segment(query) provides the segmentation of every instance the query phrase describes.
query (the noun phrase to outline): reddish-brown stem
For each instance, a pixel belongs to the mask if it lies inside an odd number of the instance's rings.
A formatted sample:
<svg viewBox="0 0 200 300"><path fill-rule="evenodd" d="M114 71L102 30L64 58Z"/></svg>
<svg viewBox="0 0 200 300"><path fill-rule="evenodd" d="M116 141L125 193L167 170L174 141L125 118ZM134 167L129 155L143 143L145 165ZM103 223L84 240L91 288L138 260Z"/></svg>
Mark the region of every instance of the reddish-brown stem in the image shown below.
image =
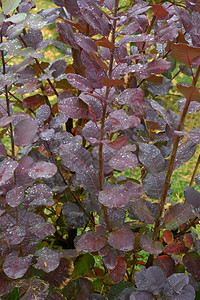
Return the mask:
<svg viewBox="0 0 200 300"><path fill-rule="evenodd" d="M99 173L98 171L99 179L99 186L100 192L103 188L103 183L104 179L103 170L103 144L102 142L104 134L104 128L106 115L107 105L106 101L107 101L109 93L109 87L106 88L105 101L103 106L103 110L101 120L101 127L99 141L100 141L99 146ZM112 34L111 40L113 44L115 43L115 39L116 21L117 12L118 10L118 6L119 0L115 0L114 13L115 20L113 21ZM111 233L112 230L112 227L110 222L108 214L107 209L104 205L102 205L102 209L104 213L105 219L108 229ZM111 49L110 52L109 75L108 73L110 79L112 75L113 62L114 60L114 50Z"/></svg>

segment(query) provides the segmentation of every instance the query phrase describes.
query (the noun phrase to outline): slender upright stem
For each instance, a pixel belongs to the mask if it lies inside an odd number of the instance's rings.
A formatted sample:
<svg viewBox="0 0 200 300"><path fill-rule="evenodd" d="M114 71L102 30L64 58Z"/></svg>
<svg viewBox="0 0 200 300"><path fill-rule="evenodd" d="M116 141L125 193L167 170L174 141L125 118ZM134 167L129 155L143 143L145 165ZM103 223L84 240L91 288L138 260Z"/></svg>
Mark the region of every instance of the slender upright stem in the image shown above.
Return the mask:
<svg viewBox="0 0 200 300"><path fill-rule="evenodd" d="M106 90L105 97L105 101L103 105L103 110L101 120L101 127L99 141L100 139L99 148L99 174L98 172L99 178L99 186L100 192L103 188L104 175L103 172L103 144L102 142L104 134L105 119L106 117L107 103L106 103L108 98L109 92L109 87L107 87ZM109 231L110 231L111 233L112 229L108 214L107 209L104 205L102 205L102 209L104 213L106 223ZM110 51L110 52L109 74L108 74L110 79L112 75L113 62L114 60L114 51L112 48ZM113 44L115 43L115 39L116 23L117 22L116 17L113 22L112 33L112 35L111 40ZM114 13L114 17L118 16L117 15L118 7L119 0L115 0Z"/></svg>
<svg viewBox="0 0 200 300"><path fill-rule="evenodd" d="M196 163L192 177L190 182L190 186L192 186L193 182L197 172L200 162L200 155L199 155Z"/></svg>

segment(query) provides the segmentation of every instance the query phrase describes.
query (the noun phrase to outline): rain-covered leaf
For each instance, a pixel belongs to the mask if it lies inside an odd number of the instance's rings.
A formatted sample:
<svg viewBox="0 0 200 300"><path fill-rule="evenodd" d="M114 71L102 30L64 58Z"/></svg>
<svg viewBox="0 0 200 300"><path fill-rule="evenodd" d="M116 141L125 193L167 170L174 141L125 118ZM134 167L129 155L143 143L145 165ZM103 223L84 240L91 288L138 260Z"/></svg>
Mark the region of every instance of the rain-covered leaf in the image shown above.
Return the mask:
<svg viewBox="0 0 200 300"><path fill-rule="evenodd" d="M154 95L165 95L169 93L169 91L173 86L173 84L172 84L170 79L168 79L165 77L163 77L163 83L161 84L148 83L147 84L148 91L152 93Z"/></svg>
<svg viewBox="0 0 200 300"><path fill-rule="evenodd" d="M14 134L15 141L15 145L19 147L20 147L32 144L34 141L36 136L37 130L37 125L35 121L27 119L28 120L23 120L18 123L17 124L15 127L15 132L14 130L15 136Z"/></svg>
<svg viewBox="0 0 200 300"><path fill-rule="evenodd" d="M175 262L171 256L167 255L161 255L157 257L154 260L154 265L155 265L161 268L164 273L166 276L167 277L171 276L174 272Z"/></svg>
<svg viewBox="0 0 200 300"><path fill-rule="evenodd" d="M165 215L164 220L165 218L165 225L167 229L172 230L177 229L179 226L188 221L192 214L192 208L190 204L182 203L177 203L169 208L169 210Z"/></svg>
<svg viewBox="0 0 200 300"><path fill-rule="evenodd" d="M87 219L86 221L85 213L82 211L80 209L75 203L64 203L63 206L62 212L65 218L65 221L69 227L77 228L84 227L86 224Z"/></svg>
<svg viewBox="0 0 200 300"><path fill-rule="evenodd" d="M200 194L194 187L190 186L186 186L184 191L184 195L187 203L191 204L194 209L198 212L200 207Z"/></svg>
<svg viewBox="0 0 200 300"><path fill-rule="evenodd" d="M102 113L102 104L101 100L97 98L93 95L89 93L81 93L79 96L79 98L85 102L88 106L89 108L89 112L88 116L91 120L95 120L99 121L101 117ZM85 125L86 126L88 123ZM83 129L84 130L85 126Z"/></svg>
<svg viewBox="0 0 200 300"><path fill-rule="evenodd" d="M133 107L136 105L140 106L141 105L142 105L144 101L143 99L144 95L144 91L140 88L133 88L131 89L127 89L122 92L116 99L118 103L122 105L125 104L130 107L132 108Z"/></svg>
<svg viewBox="0 0 200 300"><path fill-rule="evenodd" d="M7 157L7 151L3 143L0 141L0 158L5 157Z"/></svg>
<svg viewBox="0 0 200 300"><path fill-rule="evenodd" d="M196 252L193 251L193 252L186 253L183 258L183 263L185 267L189 274L190 273L198 282L200 279L200 255Z"/></svg>
<svg viewBox="0 0 200 300"><path fill-rule="evenodd" d="M121 171L124 171L129 168L136 168L138 164L138 160L135 154L130 151L135 151L136 149L134 145L128 145L124 147L122 147L117 151L116 152L109 162L109 167L110 165L113 169Z"/></svg>
<svg viewBox="0 0 200 300"><path fill-rule="evenodd" d="M151 174L156 175L157 173L165 170L165 161L162 155L160 150L155 146L152 144L148 144L142 143L140 144L139 153L139 159L142 164L147 167L148 170Z"/></svg>
<svg viewBox="0 0 200 300"><path fill-rule="evenodd" d="M48 273L55 270L59 265L60 258L58 253L55 250L44 247L36 252L35 254L37 257L37 263L33 266L37 269L41 269Z"/></svg>
<svg viewBox="0 0 200 300"><path fill-rule="evenodd" d="M125 251L129 251L133 249L134 247L134 239L135 241L134 235L130 228L126 227L128 226L122 225L124 226L120 226L113 230L109 235L108 239L108 243L114 248L118 250Z"/></svg>
<svg viewBox="0 0 200 300"><path fill-rule="evenodd" d="M41 178L50 178L55 175L56 171L57 173L57 168L55 164L51 163L52 162L39 161L33 165L28 173L29 176L34 179Z"/></svg>
<svg viewBox="0 0 200 300"><path fill-rule="evenodd" d="M44 184L35 184L26 190L27 194L24 200L24 204L35 207L38 207L42 205L48 206L52 206L54 204L54 200L50 199L53 195L51 188L48 185Z"/></svg>
<svg viewBox="0 0 200 300"><path fill-rule="evenodd" d="M31 227L31 232L35 234L36 236L41 238L43 239L50 235L55 233L56 230L54 226L50 222L46 222L44 223L40 223L35 225Z"/></svg>
<svg viewBox="0 0 200 300"><path fill-rule="evenodd" d="M46 104L42 105L38 108L38 109L36 113L36 116L39 121L42 122L46 121L50 116L51 112L51 111L50 107Z"/></svg>
<svg viewBox="0 0 200 300"><path fill-rule="evenodd" d="M126 268L126 262L124 257L120 257L118 256L117 266L116 264L115 268L111 269L110 272L109 277L110 275L111 280L115 282L116 283L118 283L123 280L124 276L125 276Z"/></svg>
<svg viewBox="0 0 200 300"><path fill-rule="evenodd" d="M71 259L63 258L62 258L59 265L55 270L45 274L44 280L50 283L48 284L53 288L61 289L62 288L70 281L72 273L74 269L74 267L73 263Z"/></svg>
<svg viewBox="0 0 200 300"><path fill-rule="evenodd" d="M74 96L75 97L69 96L64 90L58 97L58 108L62 114L69 118L78 119L83 118L88 116L88 106L80 99Z"/></svg>
<svg viewBox="0 0 200 300"><path fill-rule="evenodd" d="M118 260L116 251L111 248L109 248L109 250L108 254L103 257L103 261L106 267L111 270L112 269L116 267Z"/></svg>
<svg viewBox="0 0 200 300"><path fill-rule="evenodd" d="M0 185L1 185L5 184L8 180L12 178L15 170L17 168L18 164L17 162L12 160L13 159L6 159L1 162L0 163Z"/></svg>
<svg viewBox="0 0 200 300"><path fill-rule="evenodd" d="M90 152L85 149L81 144L74 142L69 142L69 143L61 145L59 151L59 153L61 157L63 165L68 168L72 171L79 173L83 173L89 170L93 171L90 167L92 164L92 160Z"/></svg>
<svg viewBox="0 0 200 300"><path fill-rule="evenodd" d="M172 54L175 58L176 59L180 62L190 66L192 65L192 61L196 58L200 56L200 51L199 47L195 47L188 45L184 43L173 43L171 47Z"/></svg>
<svg viewBox="0 0 200 300"><path fill-rule="evenodd" d="M141 290L146 290L151 292L155 295L158 295L160 291L164 286L165 282L165 275L160 267L152 266L145 270L145 268L140 271L137 271L135 274L135 283L138 289L139 288Z"/></svg>
<svg viewBox="0 0 200 300"><path fill-rule="evenodd" d="M140 123L140 119L134 115L127 115L125 111L122 108L121 110L117 110L113 112L110 113L109 118L111 119L112 123L112 127L111 132L115 132L119 130L122 130L130 128L135 127Z"/></svg>
<svg viewBox="0 0 200 300"><path fill-rule="evenodd" d="M168 23L163 25L156 30L156 38L159 44L160 43L166 43L174 40L178 35L178 29L176 25L177 24L172 23Z"/></svg>
<svg viewBox="0 0 200 300"><path fill-rule="evenodd" d="M161 197L163 188L166 175L165 173L160 173L156 176L158 177L155 177L151 174L148 175L143 181L143 187L145 192L148 197L158 199Z"/></svg>
<svg viewBox="0 0 200 300"><path fill-rule="evenodd" d="M26 96L23 100L23 106L27 108L31 108L34 109L39 107L40 105L45 104L45 96L39 94L35 94L35 95L27 97ZM34 86L34 90L36 88L35 84Z"/></svg>
<svg viewBox="0 0 200 300"><path fill-rule="evenodd" d="M155 241L150 238L152 237L150 237L146 234L147 235L142 235L140 239L140 244L143 250L144 250L150 253L151 254L157 254L157 255L163 252L164 247L163 246L161 242L159 241Z"/></svg>
<svg viewBox="0 0 200 300"><path fill-rule="evenodd" d="M5 234L5 238L8 244L12 245L16 245L21 243L24 239L26 234L26 228L24 226L20 226L21 225L17 226L13 226L8 228Z"/></svg>
<svg viewBox="0 0 200 300"><path fill-rule="evenodd" d="M190 113L194 113L200 110L200 102L194 101L192 101L189 106L187 113L189 114ZM178 105L180 112L182 112L185 104L186 100L187 99L183 98L178 101Z"/></svg>
<svg viewBox="0 0 200 300"><path fill-rule="evenodd" d="M32 259L30 256L20 257L19 257L17 253L13 252L11 252L11 253L7 255L5 260L3 264L3 270L6 274L9 277L13 279L21 278L24 275L31 264Z"/></svg>
<svg viewBox="0 0 200 300"><path fill-rule="evenodd" d="M68 73L66 77L68 81L72 86L81 91L86 92L92 91L93 89L91 85L89 80L88 80L82 76L76 74L70 73L69 75Z"/></svg>
<svg viewBox="0 0 200 300"><path fill-rule="evenodd" d="M147 201L142 198L139 198L139 199L132 202L131 204L131 208L135 216L141 221L146 223L147 224L154 224L154 217L152 215L151 210L148 206Z"/></svg>
<svg viewBox="0 0 200 300"><path fill-rule="evenodd" d="M8 0L4 0L2 4L2 9L5 14L8 15L14 11L17 7L21 1L22 0L11 0L13 1Z"/></svg>
<svg viewBox="0 0 200 300"><path fill-rule="evenodd" d="M105 246L106 244L105 236L104 238L95 232L89 231L84 233L83 233L79 239L76 243L76 248L79 252L86 253L91 252L95 252L99 250Z"/></svg>
<svg viewBox="0 0 200 300"><path fill-rule="evenodd" d="M24 188L20 186L21 187L16 187L8 191L6 195L6 200L8 204L12 207L16 207L23 201L24 197Z"/></svg>
<svg viewBox="0 0 200 300"><path fill-rule="evenodd" d="M75 39L73 31L71 26L65 22L66 23L57 22L56 25L56 29L59 34L62 41L66 44L76 49L79 49L79 47L76 42Z"/></svg>
<svg viewBox="0 0 200 300"><path fill-rule="evenodd" d="M95 43L91 38L80 33L76 33L75 36L75 40L78 45L86 51L88 52L92 52L98 54L97 47Z"/></svg>
<svg viewBox="0 0 200 300"><path fill-rule="evenodd" d="M128 183L121 185L111 185L107 190L107 188L99 192L99 202L104 205L110 208L120 208L126 206L129 202L131 198L134 198L135 194L134 196L135 188L137 191L137 187L139 189L138 192L137 196L141 196L143 192L141 187L136 184L133 184L129 182Z"/></svg>

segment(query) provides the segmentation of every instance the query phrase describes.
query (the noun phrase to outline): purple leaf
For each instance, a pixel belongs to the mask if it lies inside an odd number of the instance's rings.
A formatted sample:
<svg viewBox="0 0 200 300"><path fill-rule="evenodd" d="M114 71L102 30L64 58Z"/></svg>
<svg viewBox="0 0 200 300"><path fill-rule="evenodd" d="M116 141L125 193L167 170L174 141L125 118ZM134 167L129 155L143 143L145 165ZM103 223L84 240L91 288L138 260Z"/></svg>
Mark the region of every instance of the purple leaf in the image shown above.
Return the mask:
<svg viewBox="0 0 200 300"><path fill-rule="evenodd" d="M139 200L135 200L132 204L131 202L131 207L134 214L135 215L136 215L138 219L147 224L154 224L154 220L155 221L153 217L150 209L147 205L147 201L142 198L137 199Z"/></svg>
<svg viewBox="0 0 200 300"><path fill-rule="evenodd" d="M160 150L155 146L152 144L148 144L142 143L140 144L139 153L139 159L142 164L147 167L147 170L153 175L157 175L157 173L165 170L165 161L162 155Z"/></svg>
<svg viewBox="0 0 200 300"><path fill-rule="evenodd" d="M186 253L183 258L183 263L185 267L189 274L190 273L198 282L200 279L200 255L197 253L193 251L193 252Z"/></svg>
<svg viewBox="0 0 200 300"><path fill-rule="evenodd" d="M62 6L61 4L62 7L64 2L64 6L71 15L75 17L80 17L80 10L77 3L77 0L64 0L62 4Z"/></svg>
<svg viewBox="0 0 200 300"><path fill-rule="evenodd" d="M24 200L24 204L27 205L34 207L38 207L43 205L47 206L51 206L55 203L54 200L49 199L53 196L53 194L51 189L48 185L44 184L36 184L29 188L28 188L26 192L27 192L26 198Z"/></svg>
<svg viewBox="0 0 200 300"><path fill-rule="evenodd" d="M50 178L55 175L56 171L57 173L57 168L55 164L48 162L43 161L39 161L33 165L28 173L29 176L34 179L41 178Z"/></svg>
<svg viewBox="0 0 200 300"><path fill-rule="evenodd" d="M58 108L62 114L66 116L67 117L74 119L78 119L83 118L88 116L88 107L83 101L76 97L70 97L64 90L58 97Z"/></svg>
<svg viewBox="0 0 200 300"><path fill-rule="evenodd" d="M105 256L103 257L103 261L106 267L111 270L112 269L116 267L118 261L117 254L113 249L109 248L109 253Z"/></svg>
<svg viewBox="0 0 200 300"><path fill-rule="evenodd" d="M196 101L192 101L189 106L187 113L190 114L190 113L194 113L200 110L200 103ZM178 103L179 111L182 113L186 100L187 99L183 98L179 100Z"/></svg>
<svg viewBox="0 0 200 300"><path fill-rule="evenodd" d="M115 281L113 282L118 283L123 280L125 275L126 269L126 262L124 257L119 257L118 255L118 261L116 267L110 271L110 274L109 274L112 281Z"/></svg>
<svg viewBox="0 0 200 300"><path fill-rule="evenodd" d="M124 251L128 251L133 250L134 246L134 242L135 240L133 232L129 228L124 225L118 227L110 233L108 239L108 243L114 248L118 250Z"/></svg>
<svg viewBox="0 0 200 300"><path fill-rule="evenodd" d="M165 173L160 173L156 176L158 177L155 177L151 174L148 175L143 181L143 187L146 194L149 198L153 198L158 199L161 197L164 184L166 175Z"/></svg>
<svg viewBox="0 0 200 300"><path fill-rule="evenodd" d="M171 256L167 255L161 255L157 257L154 260L154 264L162 269L162 270L165 274L167 278L168 277L173 274L175 265L175 261L173 260Z"/></svg>
<svg viewBox="0 0 200 300"><path fill-rule="evenodd" d="M41 238L43 239L55 233L56 230L54 226L52 226L54 225L48 222L44 222L46 223L40 223L35 225L31 227L31 232L36 235L36 236Z"/></svg>
<svg viewBox="0 0 200 300"><path fill-rule="evenodd" d="M135 275L135 283L138 289L139 288L141 290L146 290L151 292L155 295L158 295L160 291L164 286L165 282L165 276L163 272L159 267L153 266L151 268L150 266L147 270L137 271Z"/></svg>
<svg viewBox="0 0 200 300"><path fill-rule="evenodd" d="M7 157L7 151L3 143L0 141L0 158L5 157Z"/></svg>
<svg viewBox="0 0 200 300"><path fill-rule="evenodd" d="M137 292L133 292L130 296L130 299L128 300L141 300L139 299L146 300L153 300L155 299L152 294L153 293L151 293L147 291L141 291Z"/></svg>
<svg viewBox="0 0 200 300"><path fill-rule="evenodd" d="M97 47L95 43L91 38L80 33L76 33L75 36L75 40L78 45L86 51L88 52L92 52L98 54Z"/></svg>
<svg viewBox="0 0 200 300"><path fill-rule="evenodd" d="M140 119L137 117L133 115L127 115L125 111L122 108L121 110L117 110L109 114L109 118L111 119L112 123L112 127L111 132L115 132L119 130L122 130L130 128L135 127L140 123Z"/></svg>
<svg viewBox="0 0 200 300"><path fill-rule="evenodd" d="M15 170L17 168L18 164L17 162L10 159L6 159L1 162L0 163L0 185L1 185L5 184L8 180L12 178Z"/></svg>
<svg viewBox="0 0 200 300"><path fill-rule="evenodd" d="M136 73L136 76L141 79L145 79L149 77L149 76L153 74L155 75L163 73L166 70L170 68L171 64L171 63L163 59L154 59L154 60L150 62L145 64L141 64L139 63L135 65L128 67L126 71L128 72L132 72Z"/></svg>
<svg viewBox="0 0 200 300"><path fill-rule="evenodd" d="M155 37L158 43L167 43L174 40L178 35L178 30L177 26L173 23L163 24L157 31L156 29L156 37Z"/></svg>
<svg viewBox="0 0 200 300"><path fill-rule="evenodd" d="M149 34L148 35L143 33L142 34L126 36L121 38L119 42L118 41L118 46L122 46L122 45L130 42L134 43L135 42L149 42L147 43L153 44L154 42L154 36Z"/></svg>
<svg viewBox="0 0 200 300"><path fill-rule="evenodd" d="M188 248L186 247L184 242L174 242L176 243L172 243L166 246L165 247L164 252L170 254L182 254L187 252L188 250Z"/></svg>
<svg viewBox="0 0 200 300"><path fill-rule="evenodd" d="M36 252L35 254L37 257L37 263L33 266L37 269L41 269L48 273L55 270L59 265L60 259L60 258L57 252L54 250L44 247Z"/></svg>
<svg viewBox="0 0 200 300"><path fill-rule="evenodd" d="M5 234L5 238L8 243L8 244L12 245L16 245L21 243L24 239L26 234L26 230L24 226L12 226L14 227L9 227L6 232Z"/></svg>
<svg viewBox="0 0 200 300"><path fill-rule="evenodd" d="M83 172L79 169L79 172L81 171L81 173L78 173L77 174L77 180L80 182L81 186L89 192L92 192L94 195L99 192L99 181L98 176L96 170L95 171L93 167L88 168L90 169L85 169L85 172ZM96 201L97 201L96 197L95 200Z"/></svg>
<svg viewBox="0 0 200 300"><path fill-rule="evenodd" d="M191 204L195 211L195 212L199 213L200 203L200 193L195 189L193 188L195 187L190 186L186 186L184 191L184 195L187 203Z"/></svg>
<svg viewBox="0 0 200 300"><path fill-rule="evenodd" d="M90 81L83 77L79 75L71 73L72 74L67 74L66 78L67 78L68 81L72 86L81 91L88 92L93 90L92 85L91 87Z"/></svg>
<svg viewBox="0 0 200 300"><path fill-rule="evenodd" d="M79 239L76 243L76 247L77 251L84 253L93 252L95 252L99 250L105 246L106 244L106 239L95 232L89 231L84 233L83 233Z"/></svg>
<svg viewBox="0 0 200 300"><path fill-rule="evenodd" d="M62 23L58 22L56 24L56 29L59 34L62 41L66 44L78 50L79 48L75 40L74 34L72 29L70 25L65 22L66 23Z"/></svg>
<svg viewBox="0 0 200 300"><path fill-rule="evenodd" d="M35 121L27 119L28 120L23 120L16 124L15 131L14 130L15 136L14 134L15 141L15 145L19 147L20 147L32 144L34 141L36 136L37 130L37 125Z"/></svg>
<svg viewBox="0 0 200 300"><path fill-rule="evenodd" d="M3 264L3 270L9 278L15 279L23 277L30 265L31 265L32 257L27 257L29 256L23 257L18 257L17 253L13 252L6 256L6 258Z"/></svg>
<svg viewBox="0 0 200 300"><path fill-rule="evenodd" d="M49 118L51 114L51 110L49 106L46 104L42 105L38 108L38 109L36 113L36 117L38 118L40 122L44 122L45 121Z"/></svg>
<svg viewBox="0 0 200 300"><path fill-rule="evenodd" d="M101 119L102 113L102 104L101 100L88 93L81 93L79 96L79 98L85 102L89 107L89 114L88 116L91 120L98 121ZM88 124L87 122L86 126Z"/></svg>
<svg viewBox="0 0 200 300"><path fill-rule="evenodd" d="M63 206L62 212L65 218L65 221L68 226L71 227L76 228L83 227L87 224L84 212L80 210L78 206L74 203L64 203Z"/></svg>
<svg viewBox="0 0 200 300"><path fill-rule="evenodd" d="M62 289L64 285L65 286L70 281L72 273L74 268L73 263L71 259L63 258L62 258L59 265L55 270L45 274L44 280L49 283L52 288Z"/></svg>
<svg viewBox="0 0 200 300"><path fill-rule="evenodd" d="M44 281L36 277L30 277L30 278L23 281L21 285L21 293L23 293L22 300L41 299L46 299L46 297L48 294L48 288L49 288L48 284Z"/></svg>
<svg viewBox="0 0 200 300"><path fill-rule="evenodd" d="M137 186L138 188L138 185L137 184L133 184L129 182L128 183L121 185L111 185L110 188L100 191L99 196L99 202L105 206L109 207L110 208L120 208L125 206L129 203L130 199L130 198L134 197L134 191Z"/></svg>
<svg viewBox="0 0 200 300"><path fill-rule="evenodd" d="M33 163L33 159L29 156L23 156L20 161L18 167L16 169L16 182L18 186L23 186L25 189L28 186L33 184L34 180L28 176L28 172L30 169Z"/></svg>
<svg viewBox="0 0 200 300"><path fill-rule="evenodd" d="M164 218L165 220L165 224L166 228L170 230L173 229L173 230L178 228L179 226L188 221L192 214L192 208L190 204L184 203L178 203L170 207L169 211L166 213Z"/></svg>
<svg viewBox="0 0 200 300"><path fill-rule="evenodd" d="M16 187L8 191L6 195L6 200L8 204L12 207L16 207L23 201L24 197L24 188L20 186L21 187Z"/></svg>
<svg viewBox="0 0 200 300"><path fill-rule="evenodd" d="M140 106L142 105L144 101L143 96L144 98L144 91L140 88L134 88L132 89L127 89L122 92L116 99L118 103L122 105L125 104L131 108L135 106L135 105Z"/></svg>
<svg viewBox="0 0 200 300"><path fill-rule="evenodd" d="M15 282L14 281L9 279L2 270L1 272L0 270L0 296L6 295L7 294L11 292L15 286Z"/></svg>
<svg viewBox="0 0 200 300"><path fill-rule="evenodd" d="M196 143L190 140L186 142L179 147L176 154L176 157L174 165L174 169L176 169L182 164L188 161L194 154L196 150Z"/></svg>
<svg viewBox="0 0 200 300"><path fill-rule="evenodd" d="M138 160L135 154L134 154L130 151L134 151L136 150L135 145L128 145L124 147L122 147L118 150L116 152L109 162L109 164L113 169L121 171L124 171L129 168L136 168L138 164Z"/></svg>
<svg viewBox="0 0 200 300"><path fill-rule="evenodd" d="M88 170L93 170L89 167L92 165L92 160L90 152L86 150L83 146L75 142L69 142L69 143L61 145L60 148L60 155L64 166L75 172L79 173L83 173L87 171Z"/></svg>
<svg viewBox="0 0 200 300"><path fill-rule="evenodd" d="M154 254L158 255L158 254L162 253L164 248L161 242L159 241L153 241L148 235L144 235L142 236L141 236L140 240L140 244L143 250L144 250L150 253L150 254Z"/></svg>

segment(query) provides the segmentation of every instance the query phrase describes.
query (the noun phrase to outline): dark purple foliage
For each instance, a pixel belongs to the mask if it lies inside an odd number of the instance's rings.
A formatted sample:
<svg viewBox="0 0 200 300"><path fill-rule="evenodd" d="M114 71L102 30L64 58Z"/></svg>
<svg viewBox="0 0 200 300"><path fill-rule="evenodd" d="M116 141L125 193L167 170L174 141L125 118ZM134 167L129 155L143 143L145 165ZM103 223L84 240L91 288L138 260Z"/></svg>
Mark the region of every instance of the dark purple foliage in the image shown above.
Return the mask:
<svg viewBox="0 0 200 300"><path fill-rule="evenodd" d="M186 116L199 111L200 95L198 81L200 73L200 16L200 2L192 0L186 3L161 1L135 1L101 0L52 0L54 6L32 13L36 5L32 0L0 0L0 50L1 54L0 73L0 125L1 129L0 158L0 295L3 299L70 299L85 300L108 299L151 300L155 298L163 300L194 300L200 278L200 244L198 236L192 229L199 223L200 213L200 178L197 174L199 158L192 176L184 190L184 199L170 202L170 196L177 197L170 188L173 184L173 172L182 165L190 169L190 159L195 156L200 142L200 132L199 127L188 130L184 123ZM176 101L179 111L170 109L172 99ZM46 32L53 29L54 37L45 39ZM46 61L47 55L50 51L54 54ZM181 80L174 81L180 73Z"/></svg>

